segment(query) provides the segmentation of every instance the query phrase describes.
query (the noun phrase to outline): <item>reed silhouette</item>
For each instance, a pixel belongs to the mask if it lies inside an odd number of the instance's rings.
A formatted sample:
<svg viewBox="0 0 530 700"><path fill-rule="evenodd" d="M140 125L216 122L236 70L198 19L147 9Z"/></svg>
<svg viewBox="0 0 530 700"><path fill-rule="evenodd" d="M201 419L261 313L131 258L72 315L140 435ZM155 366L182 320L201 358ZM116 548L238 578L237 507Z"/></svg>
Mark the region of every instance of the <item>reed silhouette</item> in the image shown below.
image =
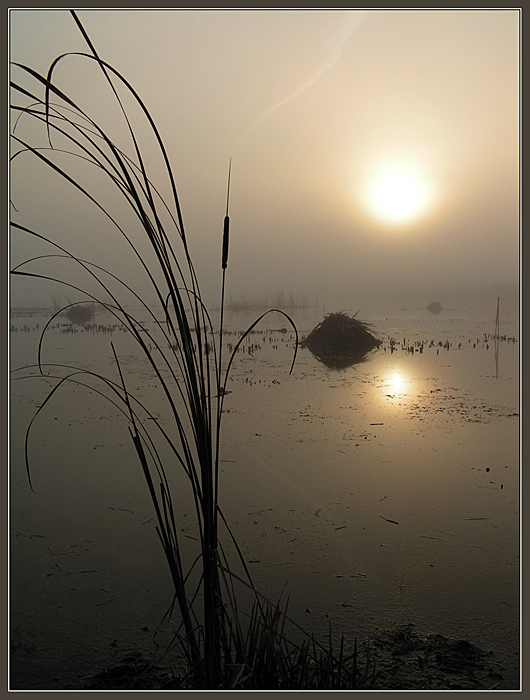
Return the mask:
<svg viewBox="0 0 530 700"><path fill-rule="evenodd" d="M99 56L75 11L70 12L88 47L88 52L63 53L54 60L45 76L25 64L14 64L13 92L24 103L11 105L16 117L11 138L18 148L11 161L30 155L102 213L137 262L158 304L154 311L143 295L110 269L83 258L49 236L13 219L13 233L50 245L55 252L30 258L11 269L14 276L47 280L82 298L54 310L40 333L36 363L20 370L55 383L27 427L25 448L28 482L33 489L29 442L32 425L58 391L67 384L98 393L127 418L129 431L156 516L156 528L170 573L181 622L174 639L188 670L170 683L173 688L239 689L271 688L354 688L369 681L373 674L369 659L363 669L357 668L357 650L348 656L342 638L338 653L305 635L303 643L293 643L283 633L287 610L279 602L271 603L255 588L243 556L219 504L220 441L224 398L233 360L246 337L268 313L280 313L295 332L291 372L295 363L298 335L294 322L282 309L269 309L258 316L223 358L224 295L229 253L229 204L231 163L229 169L226 206L221 245L221 296L219 328L215 328L203 302L189 247L173 173L163 140L145 104L125 77ZM130 390L126 369L114 342L109 339L113 360L106 374L71 365L43 362L43 341L58 316L66 312L70 318L85 318L80 310L97 306L113 317L112 327L120 327L129 334L152 374L169 417L166 421L157 421L151 409ZM119 129L128 136L133 152L125 153L101 120L86 111L56 83L56 69L74 57L97 67L118 104L122 119ZM185 563L171 488L172 471L177 468L185 475L194 507L199 544L194 561ZM73 162L99 172L140 224L141 238L135 238L69 165ZM124 94L138 108L156 143L171 200L165 200L151 178L147 158L125 106ZM44 128L48 142L44 147L19 134L19 124L29 121ZM76 266L88 283L69 281L60 273L65 262ZM253 605L246 614L238 606L238 590L252 591ZM55 261L60 269L55 273L34 266ZM230 561L224 543L229 542L237 560L237 567ZM163 462L160 440L173 458ZM145 261L145 243L150 246L152 264ZM132 299L138 310L133 312L125 301Z"/></svg>

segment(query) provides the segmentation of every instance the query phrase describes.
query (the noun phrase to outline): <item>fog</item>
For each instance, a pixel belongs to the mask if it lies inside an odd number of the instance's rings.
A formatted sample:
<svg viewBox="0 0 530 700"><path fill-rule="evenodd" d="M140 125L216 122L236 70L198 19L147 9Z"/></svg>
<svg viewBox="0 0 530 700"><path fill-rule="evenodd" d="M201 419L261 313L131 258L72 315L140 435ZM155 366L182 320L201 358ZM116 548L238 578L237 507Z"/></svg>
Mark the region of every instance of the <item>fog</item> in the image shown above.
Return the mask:
<svg viewBox="0 0 530 700"><path fill-rule="evenodd" d="M229 163L232 158L230 201L231 238L226 290L233 296L273 295L280 290L341 307L359 307L369 312L374 304L416 304L421 307L438 298L444 306L455 306L462 300L507 297L516 303L519 274L519 10L365 11L87 10L77 13L100 57L116 68L140 95L160 132L172 164L189 246L206 303L216 306L221 278L221 243ZM137 282L144 293L126 244L106 216L30 154L16 157L11 169L12 220L56 239L70 250ZM10 59L44 73L60 53L91 52L68 10L10 10ZM57 85L109 128L119 144L133 154L116 101L95 62L74 55L59 62L54 77ZM398 221L384 201L374 208L366 191L387 165L412 172L425 191L425 203ZM137 108L125 98L155 185L167 196L169 190L155 142ZM74 163L75 171L92 193L134 230L135 223L114 190L92 169ZM48 305L56 292L50 283L35 284L25 279L12 282L12 305ZM12 265L49 249L14 229L11 241ZM16 131L47 145L46 135L21 118ZM28 78L15 66L12 74L20 83ZM15 104L29 103L17 94Z"/></svg>

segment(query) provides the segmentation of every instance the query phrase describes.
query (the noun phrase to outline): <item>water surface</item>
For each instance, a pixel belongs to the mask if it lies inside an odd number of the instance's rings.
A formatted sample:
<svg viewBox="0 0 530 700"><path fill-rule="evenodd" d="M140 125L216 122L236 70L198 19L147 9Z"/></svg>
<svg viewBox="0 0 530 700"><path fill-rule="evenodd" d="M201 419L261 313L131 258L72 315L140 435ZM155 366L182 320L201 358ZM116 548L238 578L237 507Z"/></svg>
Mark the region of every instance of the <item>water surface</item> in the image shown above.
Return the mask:
<svg viewBox="0 0 530 700"><path fill-rule="evenodd" d="M227 388L222 439L221 504L259 588L275 600L285 587L292 619L318 635L327 634L330 621L337 631L360 636L398 624L413 623L418 630L465 638L504 659L507 683L517 684L519 625L519 344L507 340L500 343L498 373L493 344L483 337L495 329L490 314L461 309L435 316L423 309L407 309L368 318L384 342L368 361L340 371L329 370L306 350L300 350L291 376L288 372L295 339L282 317L267 317L238 353ZM80 687L83 679L135 650L154 651L153 635L171 601L172 591L143 478L128 434L126 417L93 391L67 384L54 396L33 426L29 445L34 493L29 487L24 462L24 430L51 386L47 380L20 379L11 384L11 687L53 689ZM109 343L114 341L131 391L154 406L159 421L168 420L154 377L125 334L110 327L112 320L101 316L98 320L108 331L90 332L60 321L48 334L43 347L44 358L115 374ZM45 316L12 316L11 366L31 364ZM184 545L193 548L196 533L190 501L182 491L183 478L167 453ZM293 313L301 332L308 333L322 317L322 309ZM230 315L226 343L233 343L252 318ZM503 319L501 333L518 340L517 318ZM166 640L173 626L165 622L155 639ZM392 353L389 338L398 341Z"/></svg>

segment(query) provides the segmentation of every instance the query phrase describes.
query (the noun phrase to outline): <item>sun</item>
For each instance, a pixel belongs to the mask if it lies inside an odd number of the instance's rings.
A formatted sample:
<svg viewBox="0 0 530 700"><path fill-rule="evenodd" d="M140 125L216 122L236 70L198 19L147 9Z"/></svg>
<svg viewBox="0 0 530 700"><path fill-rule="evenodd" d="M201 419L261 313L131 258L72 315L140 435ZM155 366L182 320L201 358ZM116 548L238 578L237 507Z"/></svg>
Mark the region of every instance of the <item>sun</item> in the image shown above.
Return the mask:
<svg viewBox="0 0 530 700"><path fill-rule="evenodd" d="M398 163L384 166L376 170L369 179L366 193L368 206L377 217L391 224L398 224L413 220L423 214L430 204L431 198L428 184L425 178L417 168Z"/></svg>

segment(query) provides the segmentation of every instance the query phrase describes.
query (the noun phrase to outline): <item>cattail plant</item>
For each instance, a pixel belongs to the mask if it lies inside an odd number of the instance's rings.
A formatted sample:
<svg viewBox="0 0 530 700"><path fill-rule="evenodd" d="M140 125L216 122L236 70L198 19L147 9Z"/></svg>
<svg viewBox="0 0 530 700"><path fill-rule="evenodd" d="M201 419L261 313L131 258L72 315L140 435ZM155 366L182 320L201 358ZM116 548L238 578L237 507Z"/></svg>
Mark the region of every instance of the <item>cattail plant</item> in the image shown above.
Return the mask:
<svg viewBox="0 0 530 700"><path fill-rule="evenodd" d="M130 246L152 286L162 312L162 323L137 293L110 270L83 259L41 233L13 220L12 229L53 245L57 255L75 262L101 292L96 294L54 275L31 271L29 264L52 256L38 256L14 267L12 274L56 281L87 296L122 323L137 343L154 374L171 412L171 425L167 427L151 420L149 431L139 414L150 415L149 409L130 393L117 349L111 344L118 376L114 378L60 365L46 366L42 359L42 343L54 319L67 307L58 308L43 329L38 349L37 370L48 379L55 377L56 383L29 425L26 437L26 465L30 482L29 436L33 422L65 382L88 386L81 376L99 380L106 395L128 418L131 438L137 453L156 514L158 532L170 570L183 625L182 635L196 686L218 687L222 684L221 665L241 635L227 611L227 603L235 603L229 565L219 547L219 519L222 515L218 499L219 466L222 408L230 366L244 335L230 355L225 369L222 363L223 317L225 278L228 258L230 166L222 245L222 298L218 348L216 352L214 327L202 300L189 249L173 174L161 137L145 105L129 83L114 68L101 59L74 11L72 15L91 52L76 55L97 63L118 102L135 151L132 158L117 147L108 131L57 86L53 76L57 65L71 54L60 55L52 64L45 78L28 66L15 65L45 91L43 97L13 79L11 85L16 94L29 99L29 104L12 106L19 115L11 138L19 147L12 160L30 153L80 192L106 215ZM188 591L189 572L184 568L167 470L160 457L150 430L159 430L189 480L200 536L200 573L198 589ZM54 159L54 139L59 136L69 144L68 154L97 167L130 205L153 251L157 270L146 267L138 244L80 180ZM134 97L155 136L165 167L172 194L172 206L165 203L149 177L141 149L119 95L123 86ZM18 136L19 119L31 119L45 126L48 142L45 150ZM121 301L119 289L130 292L140 307L150 315L156 330L147 332ZM193 603L201 592L203 603L202 621ZM163 227L163 209L169 216L173 231ZM175 239L181 244L180 255L175 248Z"/></svg>
<svg viewBox="0 0 530 700"><path fill-rule="evenodd" d="M181 621L176 638L187 661L188 673L179 687L203 688L288 687L303 670L310 668L311 646L288 645L279 622L281 612L254 589L244 558L219 505L219 472L221 424L228 377L240 344L265 315L274 311L283 315L293 328L296 336L291 371L295 361L298 336L293 320L279 308L263 312L241 337L223 363L223 314L229 243L230 160L221 255L222 277L220 327L216 332L202 298L188 243L174 177L163 141L147 108L130 83L118 71L100 57L75 12L70 11L90 51L59 55L44 76L26 65L13 64L13 72L27 80L12 78L11 87L15 96L12 139L16 149L12 157L14 165L22 158L32 157L98 210L134 258L156 299L158 315L149 306L141 293L110 269L90 261L45 234L12 218L12 232L52 247L53 253L33 256L12 268L13 276L48 280L84 298L55 310L41 332L35 365L23 368L14 376L41 376L55 383L29 424L26 435L26 470L32 488L29 439L33 423L65 383L103 395L128 421L129 431L156 515L156 528L170 572ZM149 406L130 391L118 348L111 342L114 375L60 363L45 363L43 356L44 340L58 314L88 302L99 305L129 332L153 376L169 416L165 421L156 421ZM113 138L108 128L56 84L55 68L73 56L97 67L117 103L133 152L127 153ZM184 560L170 484L175 464L186 479L194 507L199 540L197 557L190 566ZM152 133L163 166L171 199L167 202L151 179L140 143L122 99L123 92L132 101ZM141 236L137 239L69 166L71 162L96 170L132 215ZM247 624L243 624L236 597L236 585L244 585L253 592L255 602ZM44 147L19 134L21 124L28 122L43 128L47 142ZM223 547L220 527L237 555L240 577ZM66 263L73 265L89 283L66 279L62 272ZM152 323L146 328L124 300L129 298ZM34 266L57 262L59 272L51 272ZM272 669L269 680L263 680L263 663L267 659ZM161 443L171 456L170 462L162 457ZM149 246L151 263L143 253L146 242Z"/></svg>

